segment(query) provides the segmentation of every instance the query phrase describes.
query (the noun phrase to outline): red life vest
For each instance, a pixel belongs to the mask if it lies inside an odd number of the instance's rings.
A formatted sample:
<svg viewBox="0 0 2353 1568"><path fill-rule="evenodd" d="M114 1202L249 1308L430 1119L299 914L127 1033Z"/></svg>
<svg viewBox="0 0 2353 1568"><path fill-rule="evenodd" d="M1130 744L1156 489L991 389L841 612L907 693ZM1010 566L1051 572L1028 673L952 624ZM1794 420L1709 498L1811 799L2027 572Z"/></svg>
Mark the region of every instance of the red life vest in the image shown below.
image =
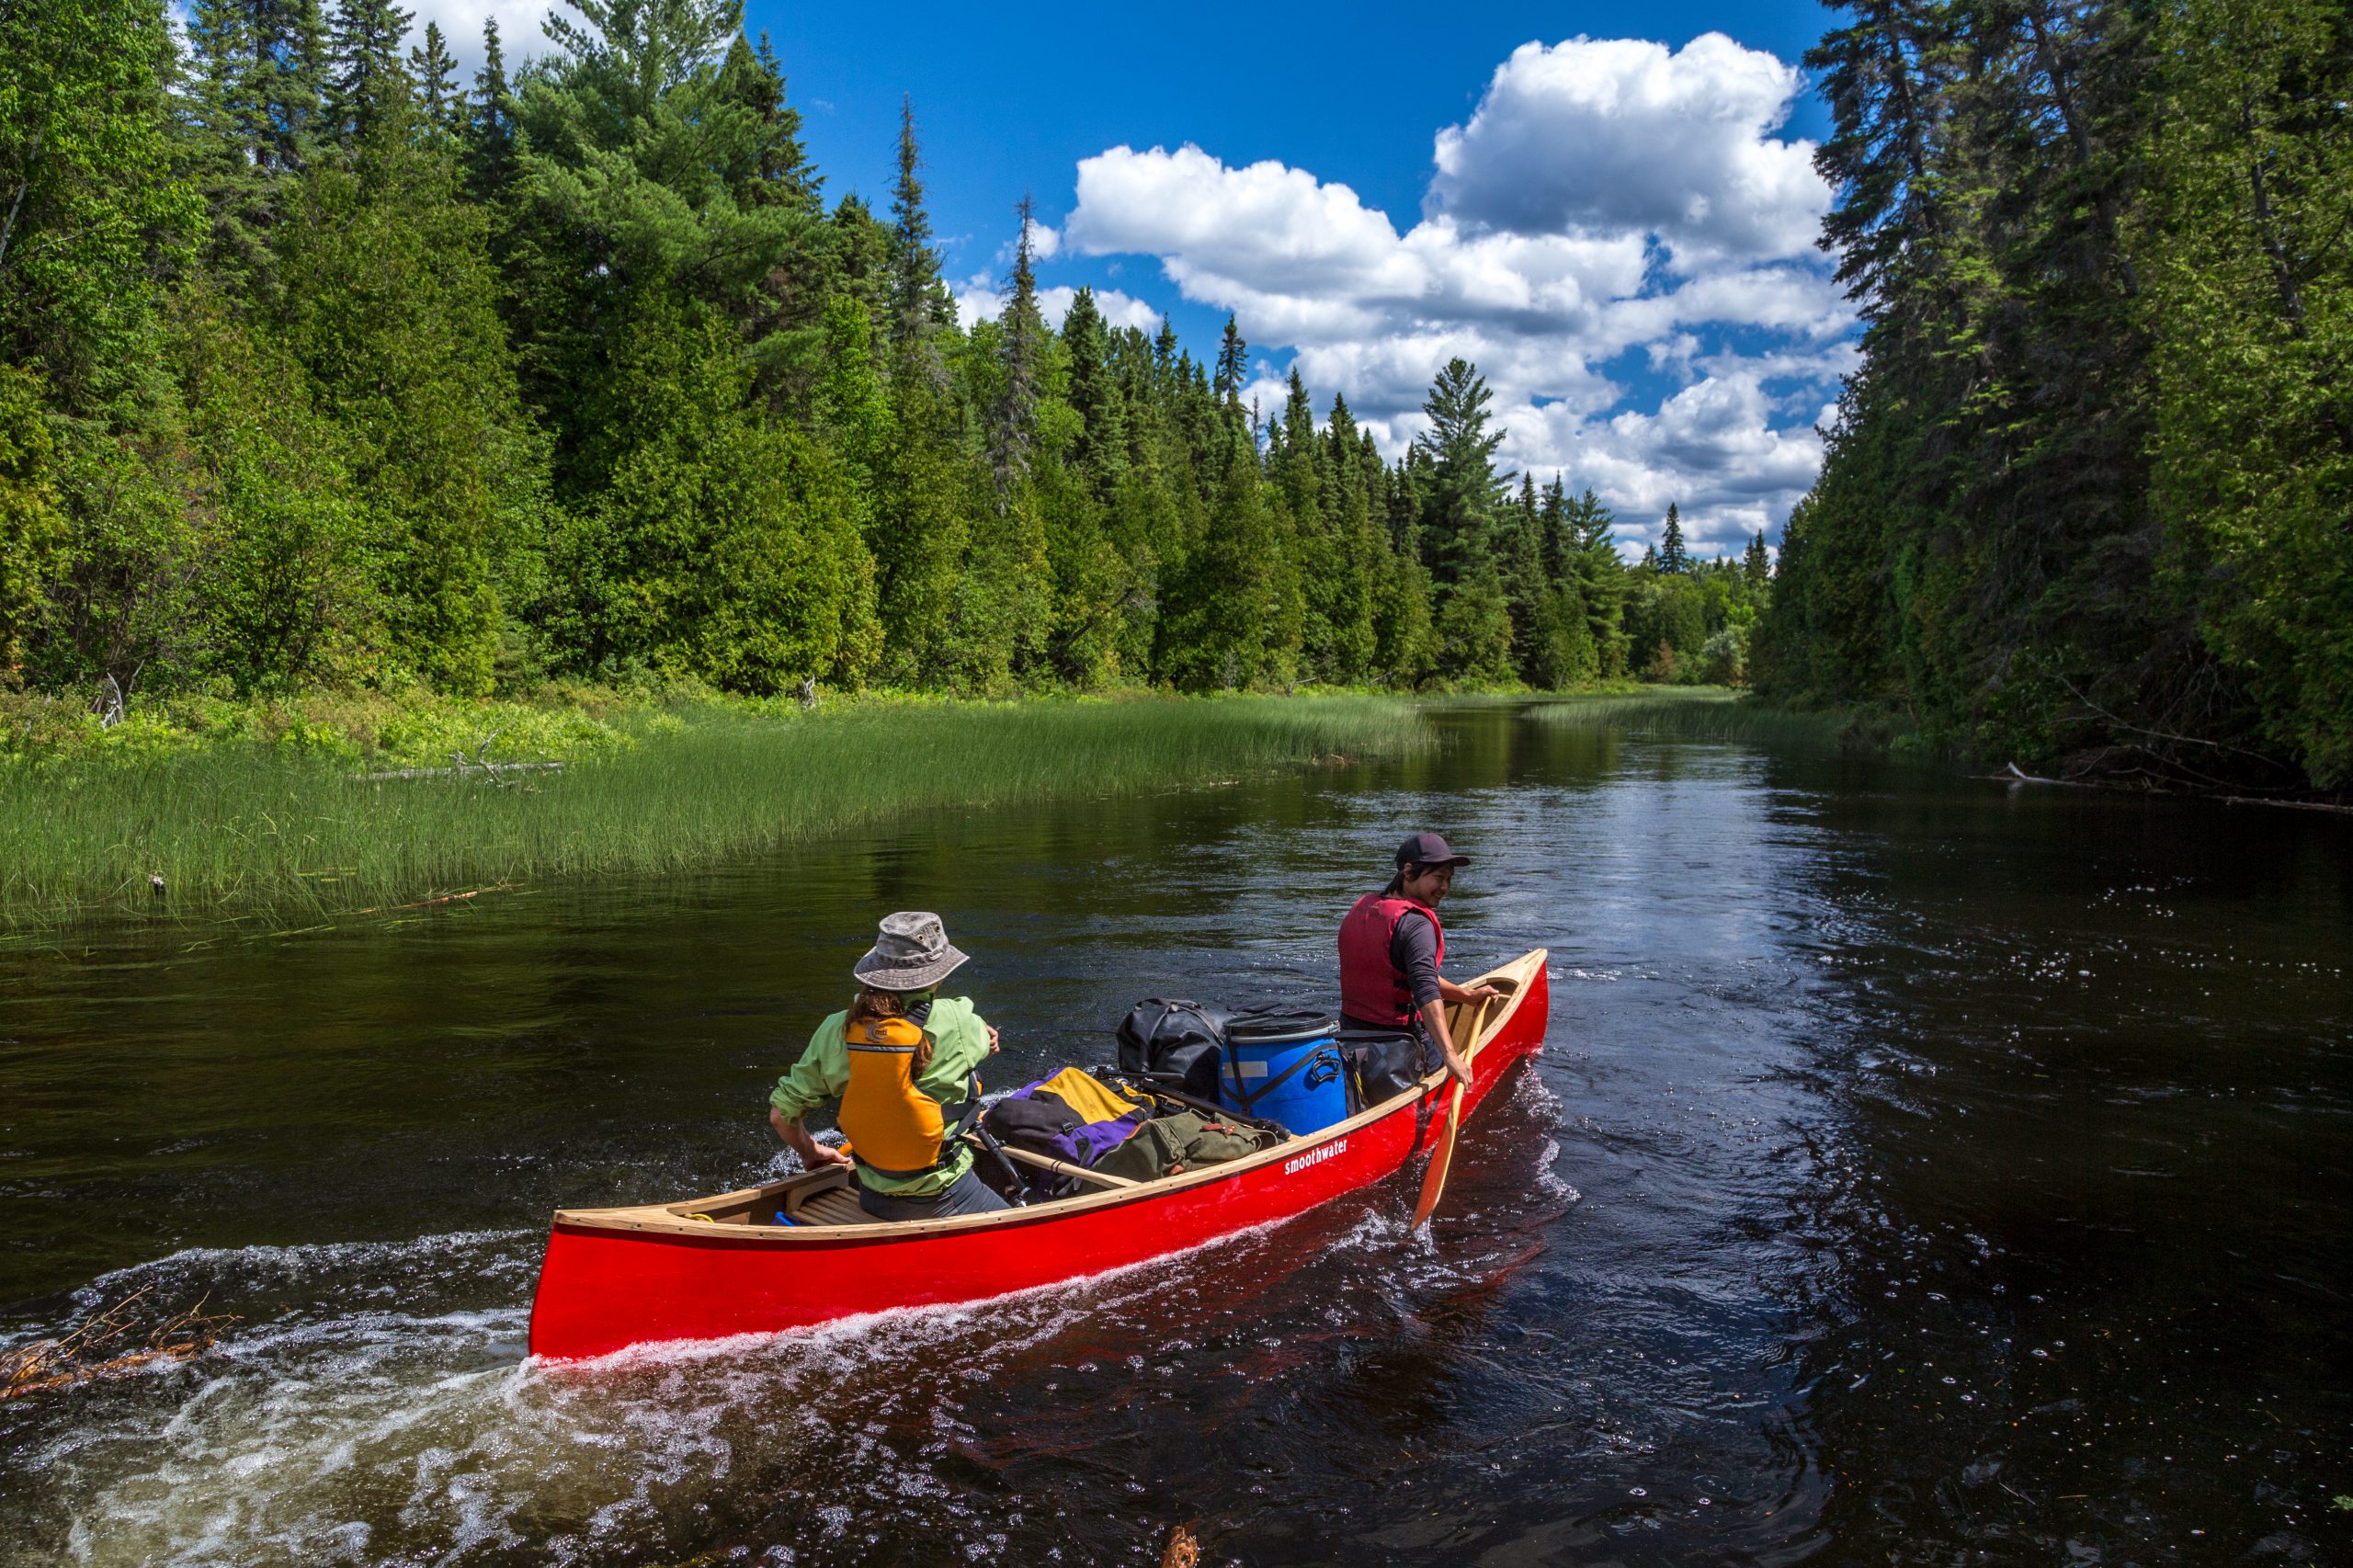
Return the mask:
<svg viewBox="0 0 2353 1568"><path fill-rule="evenodd" d="M1373 1025L1409 1027L1419 1014L1405 975L1391 962L1391 943L1398 923L1408 912L1418 912L1428 918L1436 937L1438 960L1442 964L1446 947L1442 926L1431 906L1404 898L1375 893L1361 898L1344 919L1338 936L1342 1010L1345 1017Z"/></svg>

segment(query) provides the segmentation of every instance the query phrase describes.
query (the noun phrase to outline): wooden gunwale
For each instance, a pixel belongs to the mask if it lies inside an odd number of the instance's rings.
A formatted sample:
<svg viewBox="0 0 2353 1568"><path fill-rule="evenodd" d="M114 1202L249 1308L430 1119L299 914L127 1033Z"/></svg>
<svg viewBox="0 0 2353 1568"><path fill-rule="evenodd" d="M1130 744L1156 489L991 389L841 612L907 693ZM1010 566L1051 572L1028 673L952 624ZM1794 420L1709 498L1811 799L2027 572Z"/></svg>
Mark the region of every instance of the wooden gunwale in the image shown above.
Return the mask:
<svg viewBox="0 0 2353 1568"><path fill-rule="evenodd" d="M1025 1207L945 1219L796 1226L744 1224L689 1219L688 1214L714 1210L745 1210L782 1199L798 1187L834 1185L841 1176L838 1166L780 1181L676 1203L556 1211L554 1230L576 1233L636 1233L707 1247L828 1250L924 1236L1025 1228L1097 1210L1140 1203L1240 1177L1374 1125L1438 1089L1448 1080L1443 1067L1427 1075L1414 1090L1390 1098L1315 1133L1285 1140L1254 1154L1153 1181ZM1540 948L1476 977L1470 985L1506 981L1512 987L1500 1011L1492 1012L1478 1039L1482 1045L1498 1037L1518 1012L1550 954ZM1465 1010L1459 1004L1449 1013L1449 1025L1461 1022Z"/></svg>

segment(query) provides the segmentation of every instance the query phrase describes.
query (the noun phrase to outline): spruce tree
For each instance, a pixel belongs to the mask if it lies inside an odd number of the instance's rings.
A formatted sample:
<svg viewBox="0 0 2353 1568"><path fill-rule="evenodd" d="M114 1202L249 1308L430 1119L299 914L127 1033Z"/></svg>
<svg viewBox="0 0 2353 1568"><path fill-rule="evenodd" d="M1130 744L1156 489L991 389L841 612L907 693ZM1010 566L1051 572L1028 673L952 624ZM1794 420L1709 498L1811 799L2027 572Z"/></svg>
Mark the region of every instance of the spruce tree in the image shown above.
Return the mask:
<svg viewBox="0 0 2353 1568"><path fill-rule="evenodd" d="M347 148L369 139L388 114L398 113L409 99L413 87L400 51L414 16L390 0L336 0L329 32L326 113L330 132Z"/></svg>
<svg viewBox="0 0 2353 1568"><path fill-rule="evenodd" d="M1098 500L1108 503L1127 466L1126 409L1108 361L1109 345L1106 325L1090 288L1079 289L1061 328L1067 369L1066 400L1081 422L1071 449L1072 460Z"/></svg>
<svg viewBox="0 0 2353 1568"><path fill-rule="evenodd" d="M407 59L415 81L419 115L426 133L436 140L454 139L461 131L464 117L464 95L456 84L456 62L449 54L438 23L427 21L422 45L412 49Z"/></svg>
<svg viewBox="0 0 2353 1568"><path fill-rule="evenodd" d="M1751 540L1745 553L1742 570L1746 585L1753 590L1765 588L1768 581L1770 573L1769 558L1761 528Z"/></svg>
<svg viewBox="0 0 2353 1568"><path fill-rule="evenodd" d="M940 271L920 176L922 163L910 95L904 97L892 202L890 319L892 346L903 362L921 353L929 360L929 339L939 323L933 318L934 303L941 290ZM936 373L935 359L926 369Z"/></svg>
<svg viewBox="0 0 2353 1568"><path fill-rule="evenodd" d="M253 99L259 115L260 140L256 149L257 166L272 173L300 170L311 155L319 133L328 61L328 32L317 0L247 0L255 17Z"/></svg>
<svg viewBox="0 0 2353 1568"><path fill-rule="evenodd" d="M1234 315L1229 314L1224 325L1211 384L1212 392L1222 406L1238 407L1238 395L1247 373L1247 345L1239 333Z"/></svg>
<svg viewBox="0 0 2353 1568"><path fill-rule="evenodd" d="M474 77L474 90L467 106L463 156L469 192L478 202L495 203L504 200L515 176L514 102L506 71L498 25L494 16L484 21L484 62Z"/></svg>
<svg viewBox="0 0 2353 1568"><path fill-rule="evenodd" d="M1439 588L1434 608L1441 669L1455 678L1475 683L1511 679L1512 624L1498 551L1497 517L1502 492L1516 475L1497 472L1493 460L1506 432L1489 429L1491 393L1472 365L1457 356L1440 369L1422 407L1431 427L1416 439L1413 453L1425 464L1419 472L1422 552Z"/></svg>
<svg viewBox="0 0 2353 1568"><path fill-rule="evenodd" d="M1425 556L1440 584L1457 583L1492 565L1492 520L1500 494L1515 475L1496 472L1493 459L1506 432L1489 429L1491 393L1472 365L1457 356L1440 369L1422 407L1431 427L1415 440L1415 449L1428 460L1429 487L1421 522Z"/></svg>
<svg viewBox="0 0 2353 1568"><path fill-rule="evenodd" d="M1687 574L1690 567L1680 524L1678 506L1671 502L1665 519L1663 536L1656 556L1656 569L1663 574L1676 575Z"/></svg>
<svg viewBox="0 0 2353 1568"><path fill-rule="evenodd" d="M1000 318L999 389L987 426L987 451L1001 498L1028 470L1040 396L1046 332L1038 302L1033 261L1032 237L1034 203L1027 192L1016 208L1019 226L1015 262Z"/></svg>
<svg viewBox="0 0 2353 1568"><path fill-rule="evenodd" d="M720 102L749 114L748 133L729 137L722 152L730 190L736 202L746 209L786 207L813 221L823 215L822 177L817 176L801 142L801 116L787 100L785 77L765 31L754 47L738 33L729 44L710 90Z"/></svg>
<svg viewBox="0 0 2353 1568"><path fill-rule="evenodd" d="M1177 371L1178 355L1178 340L1168 317L1165 313L1153 343L1152 363L1154 386L1164 397L1174 394L1180 387Z"/></svg>

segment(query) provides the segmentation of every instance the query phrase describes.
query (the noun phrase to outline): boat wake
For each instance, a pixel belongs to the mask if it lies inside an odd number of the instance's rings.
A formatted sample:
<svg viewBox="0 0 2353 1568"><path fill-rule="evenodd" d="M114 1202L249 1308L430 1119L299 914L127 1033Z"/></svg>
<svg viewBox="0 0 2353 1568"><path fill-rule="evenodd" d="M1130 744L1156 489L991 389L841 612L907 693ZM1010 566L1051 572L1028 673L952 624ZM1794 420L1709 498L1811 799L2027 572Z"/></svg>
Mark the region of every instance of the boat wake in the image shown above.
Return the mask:
<svg viewBox="0 0 2353 1568"><path fill-rule="evenodd" d="M543 1237L536 1231L469 1232L402 1240L188 1250L100 1277L11 1327L14 1340L55 1334L83 1314L137 1292L162 1308L194 1304L240 1320L199 1359L0 1406L14 1516L0 1568L29 1563L602 1562L738 1529L734 1539L825 1542L847 1562L915 1531L968 1531L984 1517L1004 1527L1003 1498L985 1515L937 1478L960 1466L988 1472L1026 1465L1075 1434L1131 1422L1167 1403L1208 1423L1244 1419L1257 1390L1330 1362L1369 1335L1416 1336L1486 1300L1531 1253L1525 1216L1575 1199L1531 1153L1559 1108L1532 1074L1520 1074L1490 1159L1463 1163L1438 1227L1409 1230L1412 1182L1389 1180L1298 1218L1100 1276L978 1303L882 1313L782 1335L635 1348L591 1363L541 1364L525 1358L528 1301Z"/></svg>

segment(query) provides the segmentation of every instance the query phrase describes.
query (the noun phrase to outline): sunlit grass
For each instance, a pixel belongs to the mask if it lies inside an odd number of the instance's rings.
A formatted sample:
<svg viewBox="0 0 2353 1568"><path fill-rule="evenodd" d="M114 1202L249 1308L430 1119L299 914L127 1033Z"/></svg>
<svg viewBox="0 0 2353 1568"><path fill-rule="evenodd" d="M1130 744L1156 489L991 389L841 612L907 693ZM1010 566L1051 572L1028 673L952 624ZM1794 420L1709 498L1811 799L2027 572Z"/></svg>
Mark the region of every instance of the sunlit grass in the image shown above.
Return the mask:
<svg viewBox="0 0 2353 1568"><path fill-rule="evenodd" d="M1623 733L1674 739L1874 754L1886 752L1900 738L1879 710L1793 710L1765 706L1753 698L1729 688L1662 687L1640 693L1571 697L1537 705L1530 711L1540 722L1564 727L1616 729Z"/></svg>
<svg viewBox="0 0 2353 1568"><path fill-rule="evenodd" d="M674 872L928 810L1143 792L1345 757L1391 756L1428 744L1428 729L1410 703L1371 697L867 707L805 716L752 716L706 710L649 732L625 749L499 786L476 776L356 783L352 763L283 746L238 743L152 757L46 767L0 766L0 924L38 926L109 911L291 918L395 905L466 889L580 876Z"/></svg>

